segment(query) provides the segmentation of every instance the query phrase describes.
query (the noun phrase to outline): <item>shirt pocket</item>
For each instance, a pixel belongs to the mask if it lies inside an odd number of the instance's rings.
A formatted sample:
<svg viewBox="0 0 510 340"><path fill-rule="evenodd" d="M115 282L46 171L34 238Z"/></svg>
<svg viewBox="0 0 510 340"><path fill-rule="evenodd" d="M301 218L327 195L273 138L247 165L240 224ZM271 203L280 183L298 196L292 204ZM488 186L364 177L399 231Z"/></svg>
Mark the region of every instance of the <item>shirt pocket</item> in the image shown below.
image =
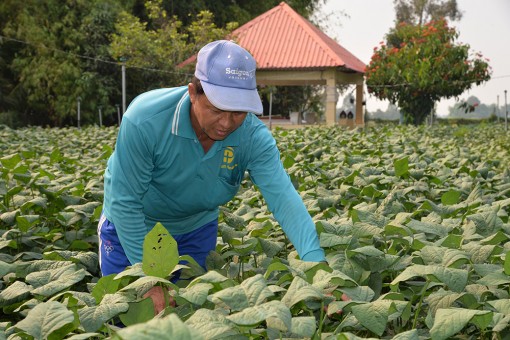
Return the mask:
<svg viewBox="0 0 510 340"><path fill-rule="evenodd" d="M216 190L215 196L217 200L214 204L219 206L224 204L228 202L234 198L237 193L239 189L242 178L239 171L236 171L237 174L232 174L232 176L226 177L220 176L217 181Z"/></svg>

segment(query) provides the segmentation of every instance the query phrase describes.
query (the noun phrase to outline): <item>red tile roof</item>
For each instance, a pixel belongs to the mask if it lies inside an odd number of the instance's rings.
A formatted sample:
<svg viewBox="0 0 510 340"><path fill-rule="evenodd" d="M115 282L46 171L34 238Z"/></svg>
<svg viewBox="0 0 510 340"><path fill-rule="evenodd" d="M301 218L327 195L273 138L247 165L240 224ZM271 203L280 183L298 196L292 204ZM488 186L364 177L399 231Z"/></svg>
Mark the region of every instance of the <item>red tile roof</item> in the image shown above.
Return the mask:
<svg viewBox="0 0 510 340"><path fill-rule="evenodd" d="M347 71L364 73L366 65L334 40L329 37L282 1L279 5L255 18L237 29L232 33L237 43L249 51L254 57L257 62L257 69L262 70L289 69L320 69L328 67L337 67Z"/></svg>

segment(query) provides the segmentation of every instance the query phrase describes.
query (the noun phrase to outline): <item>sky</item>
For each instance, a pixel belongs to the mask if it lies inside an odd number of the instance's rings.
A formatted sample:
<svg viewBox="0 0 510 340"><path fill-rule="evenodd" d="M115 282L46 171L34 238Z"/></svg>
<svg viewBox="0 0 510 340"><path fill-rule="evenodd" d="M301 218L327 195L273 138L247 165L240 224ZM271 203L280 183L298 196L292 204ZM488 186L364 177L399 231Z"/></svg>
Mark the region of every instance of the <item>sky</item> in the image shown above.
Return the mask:
<svg viewBox="0 0 510 340"><path fill-rule="evenodd" d="M496 104L499 94L499 106L504 108L505 102L504 89L508 90L507 101L510 111L510 0L457 0L458 6L463 15L462 20L450 23L457 29L459 36L456 41L469 44L473 53L480 52L484 57L489 59L489 64L492 69L492 80L478 86L474 84L471 89L464 92L458 99L464 100L471 96L476 96L482 103L487 105ZM383 41L385 35L394 24L395 14L393 0L327 0L322 12L329 18L325 33L334 39L364 63L368 64L373 53L373 48ZM388 101L380 101L368 94L366 110L373 112L378 109L387 110ZM455 105L456 100L452 98L438 103L437 112L439 116L445 116L448 112L448 108ZM343 102L343 97L339 97L339 107Z"/></svg>

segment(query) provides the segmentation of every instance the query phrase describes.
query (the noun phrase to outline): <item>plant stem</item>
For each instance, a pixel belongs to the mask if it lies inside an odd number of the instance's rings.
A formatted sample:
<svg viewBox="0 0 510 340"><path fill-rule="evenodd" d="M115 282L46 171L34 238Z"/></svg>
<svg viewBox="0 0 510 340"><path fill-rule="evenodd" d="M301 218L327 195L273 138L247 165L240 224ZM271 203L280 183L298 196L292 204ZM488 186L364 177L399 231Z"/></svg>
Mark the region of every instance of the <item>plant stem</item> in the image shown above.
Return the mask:
<svg viewBox="0 0 510 340"><path fill-rule="evenodd" d="M317 330L313 338L320 339L321 339L322 335L322 330L325 317L324 312L324 301L321 301L320 314L319 325Z"/></svg>
<svg viewBox="0 0 510 340"><path fill-rule="evenodd" d="M416 329L416 326L418 318L421 308L423 300L426 290L427 290L430 283L430 282L428 279L422 289L422 293L420 295L420 299L417 308L415 312L415 317L414 317L412 329Z"/></svg>
<svg viewBox="0 0 510 340"><path fill-rule="evenodd" d="M163 290L163 294L165 302L164 307L165 308L169 306L169 295L168 288L162 283L160 283L160 287L161 286Z"/></svg>

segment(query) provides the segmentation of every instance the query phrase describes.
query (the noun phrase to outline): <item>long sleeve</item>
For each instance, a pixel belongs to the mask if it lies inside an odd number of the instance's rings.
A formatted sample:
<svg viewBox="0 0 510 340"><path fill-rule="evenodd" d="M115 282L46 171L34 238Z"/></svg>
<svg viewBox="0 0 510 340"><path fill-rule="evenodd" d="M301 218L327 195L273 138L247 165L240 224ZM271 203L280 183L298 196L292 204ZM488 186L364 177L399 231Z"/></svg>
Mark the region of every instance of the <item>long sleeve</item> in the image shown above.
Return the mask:
<svg viewBox="0 0 510 340"><path fill-rule="evenodd" d="M140 129L138 125L133 124L129 118L125 116L120 127L115 150L108 163L105 175L105 215L115 224L120 241L128 260L133 264L142 261L143 240L148 231L145 222L142 199L148 188L151 179L153 166L151 149L147 138Z"/></svg>
<svg viewBox="0 0 510 340"><path fill-rule="evenodd" d="M288 175L283 167L277 147L274 139L267 128L262 127L254 134L252 142L250 161L248 166L248 170L253 181L259 188L267 204L269 209L280 224L283 230L296 249L301 259L307 261L324 261L325 257L324 252L320 245L314 223L305 206L301 198L295 189Z"/></svg>

